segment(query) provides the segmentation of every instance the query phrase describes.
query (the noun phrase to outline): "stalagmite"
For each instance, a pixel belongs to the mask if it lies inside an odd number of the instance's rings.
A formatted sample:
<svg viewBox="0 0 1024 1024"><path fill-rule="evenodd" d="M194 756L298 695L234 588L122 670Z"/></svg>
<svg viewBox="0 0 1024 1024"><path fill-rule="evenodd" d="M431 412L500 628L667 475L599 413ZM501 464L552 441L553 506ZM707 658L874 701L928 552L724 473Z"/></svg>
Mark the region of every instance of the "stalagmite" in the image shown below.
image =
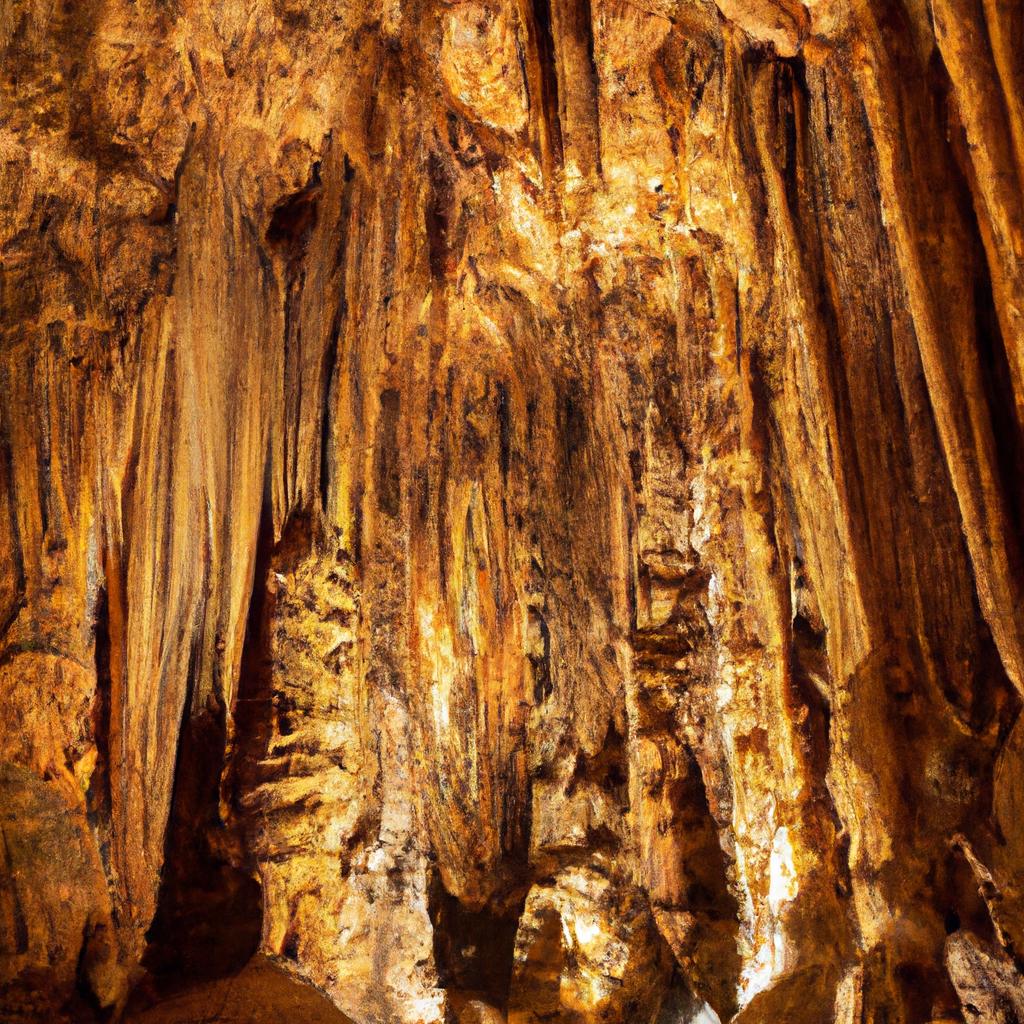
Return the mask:
<svg viewBox="0 0 1024 1024"><path fill-rule="evenodd" d="M356 1024L985 1024L1024 1022L1024 196L1024 2L1014 0L0 0L0 1020L16 1024L352 1022Z"/></svg>

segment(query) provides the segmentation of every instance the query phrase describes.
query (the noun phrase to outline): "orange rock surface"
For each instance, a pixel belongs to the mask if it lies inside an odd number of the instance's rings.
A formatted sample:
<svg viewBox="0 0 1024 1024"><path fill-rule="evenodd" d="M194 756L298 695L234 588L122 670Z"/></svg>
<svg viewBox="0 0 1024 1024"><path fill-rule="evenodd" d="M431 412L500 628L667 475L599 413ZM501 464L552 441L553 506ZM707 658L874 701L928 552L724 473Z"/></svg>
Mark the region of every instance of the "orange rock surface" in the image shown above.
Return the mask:
<svg viewBox="0 0 1024 1024"><path fill-rule="evenodd" d="M1024 560L1024 2L1004 0L0 0L0 1020L14 1022L351 1020L358 1024L933 1024L1024 1020Z"/></svg>

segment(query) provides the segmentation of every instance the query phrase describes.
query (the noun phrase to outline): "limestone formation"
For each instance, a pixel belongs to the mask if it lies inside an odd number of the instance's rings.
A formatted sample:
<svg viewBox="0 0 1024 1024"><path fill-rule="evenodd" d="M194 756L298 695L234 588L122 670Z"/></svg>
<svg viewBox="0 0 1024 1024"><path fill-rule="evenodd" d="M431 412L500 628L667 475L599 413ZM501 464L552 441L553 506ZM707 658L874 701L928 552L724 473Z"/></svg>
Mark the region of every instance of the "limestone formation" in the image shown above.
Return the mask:
<svg viewBox="0 0 1024 1024"><path fill-rule="evenodd" d="M62 1024L352 1020L356 1024L932 1024L1024 1021L1024 1L1005 0L0 0L0 1021Z"/></svg>

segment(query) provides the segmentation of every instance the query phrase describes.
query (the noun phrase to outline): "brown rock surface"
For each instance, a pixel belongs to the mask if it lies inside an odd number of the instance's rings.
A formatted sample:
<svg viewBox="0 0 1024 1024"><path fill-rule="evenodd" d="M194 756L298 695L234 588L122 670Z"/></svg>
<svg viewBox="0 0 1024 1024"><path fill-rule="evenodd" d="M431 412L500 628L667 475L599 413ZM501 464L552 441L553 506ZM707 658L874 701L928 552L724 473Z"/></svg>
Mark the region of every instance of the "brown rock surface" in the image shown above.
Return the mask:
<svg viewBox="0 0 1024 1024"><path fill-rule="evenodd" d="M1018 0L374 0L0 0L0 1020L96 1023L157 999L140 1021L350 1018L358 1024L753 1024L898 1024L1020 1020L1024 936L1024 312L1024 5Z"/></svg>
<svg viewBox="0 0 1024 1024"><path fill-rule="evenodd" d="M239 972L213 982L209 982L167 999L148 1009L128 1013L124 1020L128 1024L228 1024L352 1024L326 996L298 980L275 964L257 956Z"/></svg>

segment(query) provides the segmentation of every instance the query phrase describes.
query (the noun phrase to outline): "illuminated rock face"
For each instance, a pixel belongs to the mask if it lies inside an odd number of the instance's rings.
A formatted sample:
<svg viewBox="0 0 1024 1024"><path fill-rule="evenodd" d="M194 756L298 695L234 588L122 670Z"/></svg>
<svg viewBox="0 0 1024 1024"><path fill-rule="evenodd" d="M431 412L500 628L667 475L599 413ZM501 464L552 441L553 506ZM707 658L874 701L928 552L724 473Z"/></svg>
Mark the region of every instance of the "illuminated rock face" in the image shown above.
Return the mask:
<svg viewBox="0 0 1024 1024"><path fill-rule="evenodd" d="M1024 5L1010 0L719 0L389 0L365 5L303 0L8 0L0 5L0 248L0 1019L16 1021L103 1021L122 1009L146 1021L352 1018L358 1024L612 1024L1017 1021L1024 1012L1024 727L1017 724L1024 684ZM221 980L256 955L235 989ZM312 981L334 1005L293 986Z"/></svg>

